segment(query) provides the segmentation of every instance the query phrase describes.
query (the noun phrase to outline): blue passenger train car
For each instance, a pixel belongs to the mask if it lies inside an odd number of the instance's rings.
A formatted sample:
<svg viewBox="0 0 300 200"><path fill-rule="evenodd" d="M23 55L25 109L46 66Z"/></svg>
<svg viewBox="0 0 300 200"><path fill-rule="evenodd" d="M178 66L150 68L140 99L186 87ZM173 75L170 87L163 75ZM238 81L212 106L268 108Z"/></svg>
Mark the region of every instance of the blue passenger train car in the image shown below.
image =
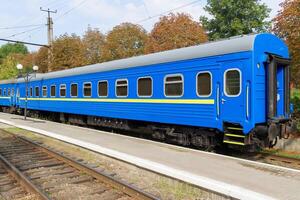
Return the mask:
<svg viewBox="0 0 300 200"><path fill-rule="evenodd" d="M33 113L43 114L61 121L66 121L76 124L111 127L123 129L138 130L143 129L157 139L175 141L184 145L192 145L202 147L212 147L222 142L234 145L247 145L258 144L262 146L271 145L279 138L285 137L291 130L292 126L290 106L290 62L288 49L282 40L271 34L258 34L242 36L195 46L103 63L66 70L36 75L28 85L28 109ZM24 80L22 78L15 80L9 80L0 82L0 105L3 110L14 110L22 112L25 106L26 89Z"/></svg>

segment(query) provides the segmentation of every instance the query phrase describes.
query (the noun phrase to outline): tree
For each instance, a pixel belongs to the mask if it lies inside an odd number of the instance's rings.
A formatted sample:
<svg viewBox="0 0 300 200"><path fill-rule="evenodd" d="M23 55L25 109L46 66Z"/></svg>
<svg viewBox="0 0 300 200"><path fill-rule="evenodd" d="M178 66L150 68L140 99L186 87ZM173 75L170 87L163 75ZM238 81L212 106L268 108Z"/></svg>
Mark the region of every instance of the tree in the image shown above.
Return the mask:
<svg viewBox="0 0 300 200"><path fill-rule="evenodd" d="M36 60L37 52L31 52L33 53L29 53L25 55L21 55L16 58L17 61L23 65L25 71L32 71L32 67L37 64L35 60ZM39 70L40 72L42 71L40 66L38 65L39 66Z"/></svg>
<svg viewBox="0 0 300 200"><path fill-rule="evenodd" d="M201 25L197 22L192 20L191 16L183 13L179 14L173 14L173 13L166 16L161 17L159 21L155 24L153 29L151 32L145 48L146 49L146 53L150 53L167 50L190 46L199 44L207 41L207 36L204 30Z"/></svg>
<svg viewBox="0 0 300 200"><path fill-rule="evenodd" d="M13 54L26 54L28 53L28 49L27 48L24 44L16 43L8 43L0 47L0 64L8 55Z"/></svg>
<svg viewBox="0 0 300 200"><path fill-rule="evenodd" d="M100 63L102 60L102 54L105 41L105 36L97 29L93 29L90 27L89 26L83 37L83 39L82 39L85 50L85 57L87 64L91 64Z"/></svg>
<svg viewBox="0 0 300 200"><path fill-rule="evenodd" d="M5 79L9 79L16 78L18 74L18 70L17 70L16 66L18 63L18 57L21 55L15 54L10 54L4 58L0 68L0 80Z"/></svg>
<svg viewBox="0 0 300 200"><path fill-rule="evenodd" d="M103 60L107 61L112 60L130 57L140 55L144 53L144 46L147 39L147 35L146 32L141 26L129 23L123 23L119 25L113 28L114 29L107 34L107 35L103 53Z"/></svg>
<svg viewBox="0 0 300 200"><path fill-rule="evenodd" d="M270 10L265 3L261 4L259 0L208 0L204 10L208 12L212 17L212 19L208 19L207 17L203 16L200 17L200 22L208 32L209 38L211 40L215 40L221 38L227 38L233 36L245 34L264 32L270 28L271 24L270 22L266 20L269 16Z"/></svg>
<svg viewBox="0 0 300 200"><path fill-rule="evenodd" d="M281 5L282 9L281 10L275 18L273 19L274 23L273 31L279 36L283 38L286 42L289 47L290 52L292 59L292 81L299 86L300 82L300 27L300 0L285 0Z"/></svg>
<svg viewBox="0 0 300 200"><path fill-rule="evenodd" d="M39 66L39 71L42 72L48 72L48 48L44 47L41 47L36 54L34 60L36 65Z"/></svg>
<svg viewBox="0 0 300 200"><path fill-rule="evenodd" d="M67 69L80 66L85 65L85 49L83 44L79 36L72 34L70 37L68 34L64 34L57 38L53 43L53 62L49 70L49 71L53 71Z"/></svg>

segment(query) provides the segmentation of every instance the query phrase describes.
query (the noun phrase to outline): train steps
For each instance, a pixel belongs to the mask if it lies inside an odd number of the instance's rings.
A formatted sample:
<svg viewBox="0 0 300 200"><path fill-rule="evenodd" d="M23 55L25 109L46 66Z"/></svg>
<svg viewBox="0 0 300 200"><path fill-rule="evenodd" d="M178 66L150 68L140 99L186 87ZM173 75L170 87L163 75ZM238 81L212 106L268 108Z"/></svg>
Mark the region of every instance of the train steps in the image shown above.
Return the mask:
<svg viewBox="0 0 300 200"><path fill-rule="evenodd" d="M224 134L223 143L225 143L233 145L238 145L243 146L245 145L245 141L246 137L243 133L243 128L239 125L229 124L231 125L226 126L225 124Z"/></svg>

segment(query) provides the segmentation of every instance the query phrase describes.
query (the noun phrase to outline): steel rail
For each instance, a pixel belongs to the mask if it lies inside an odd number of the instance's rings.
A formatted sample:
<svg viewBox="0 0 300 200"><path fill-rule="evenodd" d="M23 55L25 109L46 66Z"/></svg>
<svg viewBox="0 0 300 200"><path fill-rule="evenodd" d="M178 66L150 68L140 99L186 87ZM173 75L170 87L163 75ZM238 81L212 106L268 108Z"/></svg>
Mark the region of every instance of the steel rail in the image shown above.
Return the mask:
<svg viewBox="0 0 300 200"><path fill-rule="evenodd" d="M3 164L3 166L8 173L13 176L15 180L17 180L20 184L22 186L29 192L36 195L38 199L43 200L50 200L50 197L42 191L39 187L35 186L33 182L26 176L20 171L4 157L0 154L0 159Z"/></svg>
<svg viewBox="0 0 300 200"><path fill-rule="evenodd" d="M48 148L41 145L35 142L21 136L18 136L14 134L4 130L2 130L2 131L7 133L18 139L35 147L49 155L61 161L66 163L71 166L89 175L102 182L107 184L116 189L123 192L128 195L134 198L144 200L158 200L160 199L138 188L123 181L119 180L114 177L107 174L106 173L97 171L94 169L71 158L65 156Z"/></svg>

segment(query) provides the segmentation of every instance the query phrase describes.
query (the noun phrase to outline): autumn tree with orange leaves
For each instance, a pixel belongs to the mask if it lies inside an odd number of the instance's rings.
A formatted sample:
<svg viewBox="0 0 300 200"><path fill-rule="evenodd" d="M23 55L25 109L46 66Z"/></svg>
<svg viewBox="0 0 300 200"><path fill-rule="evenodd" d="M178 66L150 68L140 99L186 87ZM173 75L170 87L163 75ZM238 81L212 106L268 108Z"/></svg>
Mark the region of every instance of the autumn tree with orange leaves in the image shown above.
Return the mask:
<svg viewBox="0 0 300 200"><path fill-rule="evenodd" d="M53 43L53 63L51 64L50 71L54 71L72 68L82 66L86 64L85 54L85 50L84 45L80 37L75 34L70 35L66 34L64 34L55 39Z"/></svg>
<svg viewBox="0 0 300 200"><path fill-rule="evenodd" d="M299 86L300 84L300 0L285 0L281 5L282 9L274 19L274 26L273 31L278 35L284 39L289 47L290 52L292 59L292 81Z"/></svg>
<svg viewBox="0 0 300 200"><path fill-rule="evenodd" d="M190 15L182 13L176 14L172 13L167 16L160 17L160 21L155 24L153 29L150 34L145 49L145 53L150 53L168 50L174 49L196 45L207 41L208 39L206 34L204 30L200 24L192 19Z"/></svg>
<svg viewBox="0 0 300 200"><path fill-rule="evenodd" d="M130 23L123 23L113 28L113 30L108 33L106 37L106 41L104 47L103 56L103 60L106 61L114 60L119 59L140 55L144 53L144 49L145 43L147 39L147 34L144 28L138 25Z"/></svg>
<svg viewBox="0 0 300 200"><path fill-rule="evenodd" d="M94 64L102 62L104 46L105 42L105 35L101 33L98 29L93 29L90 27L89 26L87 30L83 36L82 40L84 47L85 51L85 55L86 63L89 64Z"/></svg>

